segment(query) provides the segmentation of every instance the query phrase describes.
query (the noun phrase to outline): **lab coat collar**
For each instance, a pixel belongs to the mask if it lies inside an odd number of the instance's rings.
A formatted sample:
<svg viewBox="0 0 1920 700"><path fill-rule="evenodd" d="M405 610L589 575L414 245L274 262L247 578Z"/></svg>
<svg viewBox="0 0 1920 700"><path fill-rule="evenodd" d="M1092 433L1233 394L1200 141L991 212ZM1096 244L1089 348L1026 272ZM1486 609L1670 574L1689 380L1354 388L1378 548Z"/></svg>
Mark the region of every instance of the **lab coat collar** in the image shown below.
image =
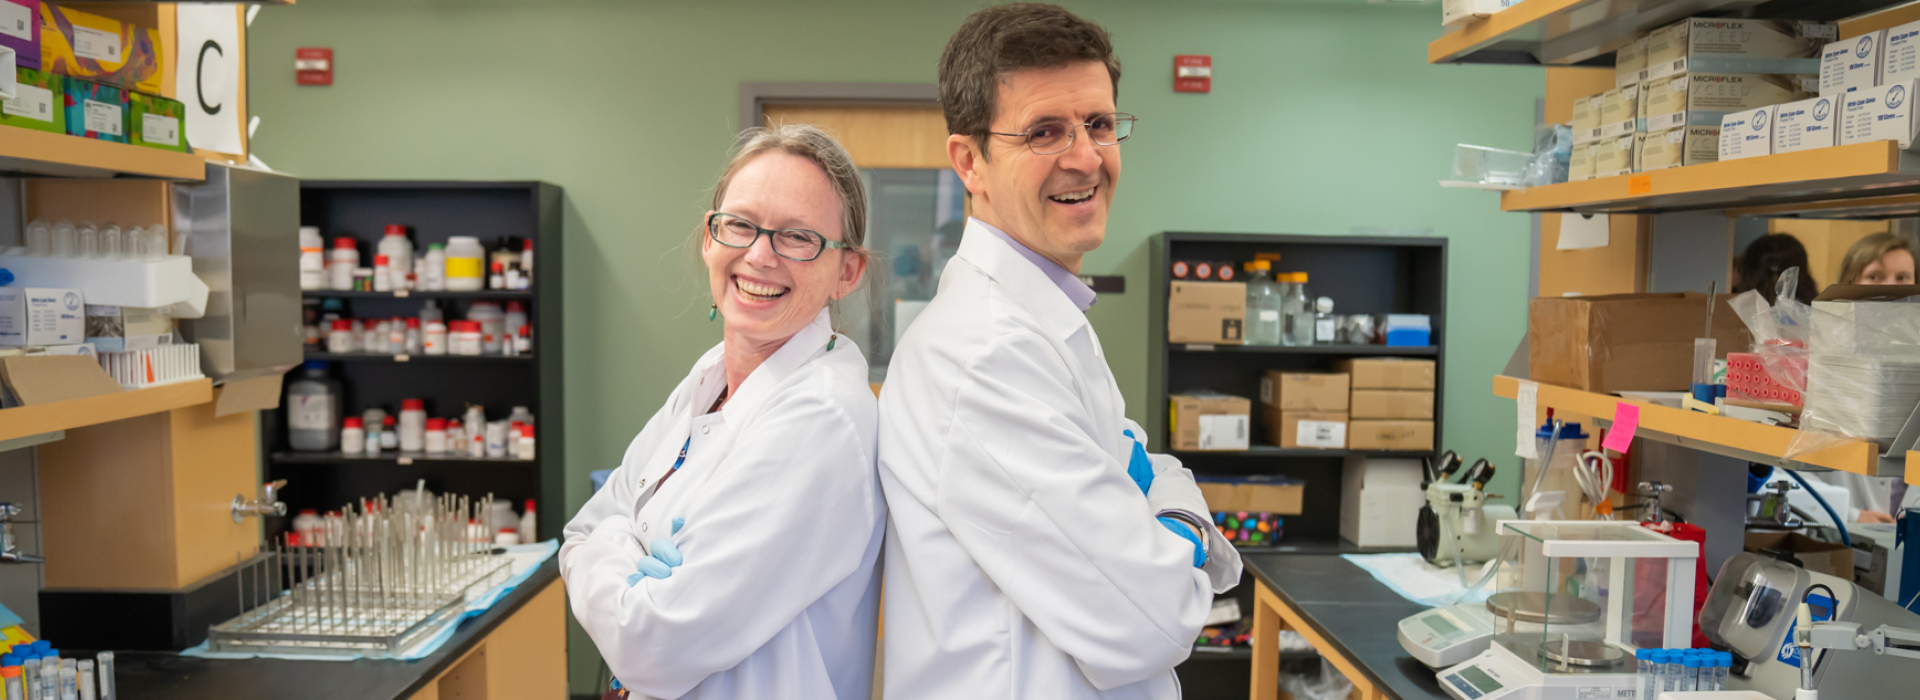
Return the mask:
<svg viewBox="0 0 1920 700"><path fill-rule="evenodd" d="M834 334L829 311L823 308L811 322L791 337L777 350L750 373L719 413L724 419L749 415L774 394L768 388L778 385L813 358L825 352L827 343ZM724 341L703 359L703 377L725 384ZM718 395L718 389L713 387L710 391L694 391L693 415L698 416L711 406ZM850 346L850 340L839 345Z"/></svg>
<svg viewBox="0 0 1920 700"><path fill-rule="evenodd" d="M1022 256L1009 244L976 219L969 219L957 255L973 264L997 282L1007 287L1015 301L1026 308L1048 329L1062 340L1090 325L1085 315L1063 290L1036 265Z"/></svg>

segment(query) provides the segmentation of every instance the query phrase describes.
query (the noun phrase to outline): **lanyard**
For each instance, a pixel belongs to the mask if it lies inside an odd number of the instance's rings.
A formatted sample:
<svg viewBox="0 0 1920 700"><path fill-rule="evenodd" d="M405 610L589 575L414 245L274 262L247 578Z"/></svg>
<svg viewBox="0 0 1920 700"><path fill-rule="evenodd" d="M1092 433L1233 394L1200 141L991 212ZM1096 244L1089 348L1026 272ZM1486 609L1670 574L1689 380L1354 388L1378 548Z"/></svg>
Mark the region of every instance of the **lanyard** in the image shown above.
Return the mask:
<svg viewBox="0 0 1920 700"><path fill-rule="evenodd" d="M675 462L667 474L662 476L655 484L652 491L657 494L662 485L681 468L686 460L690 447L690 437L680 451Z"/></svg>

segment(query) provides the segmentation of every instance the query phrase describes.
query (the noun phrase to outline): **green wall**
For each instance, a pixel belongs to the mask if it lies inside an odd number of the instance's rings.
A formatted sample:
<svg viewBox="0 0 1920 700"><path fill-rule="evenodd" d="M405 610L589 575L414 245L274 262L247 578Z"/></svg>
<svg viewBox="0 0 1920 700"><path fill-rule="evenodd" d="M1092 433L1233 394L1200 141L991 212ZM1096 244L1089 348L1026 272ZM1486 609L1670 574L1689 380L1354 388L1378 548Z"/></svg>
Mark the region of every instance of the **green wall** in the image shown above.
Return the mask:
<svg viewBox="0 0 1920 700"><path fill-rule="evenodd" d="M566 188L568 514L587 498L587 471L616 466L627 443L720 330L704 318L704 281L683 241L693 229L735 130L741 81L931 82L946 37L979 2L930 0L634 2L611 0L302 0L297 6L262 9L249 34L256 155L275 168L309 178L540 179ZM1164 230L1341 234L1356 227L1427 228L1451 240L1447 445L1469 455L1511 455L1512 407L1487 390L1524 330L1529 224L1527 216L1499 214L1492 194L1439 188L1456 142L1526 150L1543 76L1535 68L1426 66L1425 45L1438 34L1438 6L1395 7L1350 2L1068 2L1069 7L1110 29L1126 69L1119 105L1143 120L1130 143L1106 245L1086 259L1089 274L1125 274L1133 291L1147 286L1147 237ZM1146 297L1137 292L1105 298L1090 312L1135 419L1142 418L1147 358ZM1172 54L1212 53L1217 77L1211 95L1175 95L1170 86ZM333 87L296 87L292 73L295 47L333 47L337 69ZM597 656L576 628L571 663L574 693L590 692Z"/></svg>

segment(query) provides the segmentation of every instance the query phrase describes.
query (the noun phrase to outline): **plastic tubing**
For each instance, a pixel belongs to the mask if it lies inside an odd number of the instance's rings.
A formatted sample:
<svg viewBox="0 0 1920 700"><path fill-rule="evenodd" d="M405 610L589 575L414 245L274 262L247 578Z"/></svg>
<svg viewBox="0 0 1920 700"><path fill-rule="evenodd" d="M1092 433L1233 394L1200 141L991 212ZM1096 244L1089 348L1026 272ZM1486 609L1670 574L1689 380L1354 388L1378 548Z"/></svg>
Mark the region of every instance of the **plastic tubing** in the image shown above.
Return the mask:
<svg viewBox="0 0 1920 700"><path fill-rule="evenodd" d="M1842 538L1843 544L1850 548L1852 547L1850 536L1844 524L1844 519L1840 518L1834 510L1820 494L1811 486L1807 480L1795 471L1790 469L1781 469L1801 485L1816 500L1832 519Z"/></svg>

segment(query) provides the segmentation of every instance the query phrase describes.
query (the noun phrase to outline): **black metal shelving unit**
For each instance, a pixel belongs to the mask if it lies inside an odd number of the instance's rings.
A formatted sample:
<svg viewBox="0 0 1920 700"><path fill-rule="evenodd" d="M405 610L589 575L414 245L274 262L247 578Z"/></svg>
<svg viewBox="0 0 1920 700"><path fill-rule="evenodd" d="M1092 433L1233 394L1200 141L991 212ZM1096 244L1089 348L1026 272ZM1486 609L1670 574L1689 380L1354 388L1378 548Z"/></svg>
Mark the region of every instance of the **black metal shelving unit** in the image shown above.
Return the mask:
<svg viewBox="0 0 1920 700"><path fill-rule="evenodd" d="M520 506L526 498L536 500L541 511L539 539L555 538L563 525L565 428L563 394L561 188L548 183L529 181L302 181L301 225L319 227L330 248L333 237L350 236L359 240L363 259L369 259L387 224L404 224L418 250L456 235L475 236L490 250L504 237L515 236L531 241L535 251L532 290L360 292L323 290L303 292L303 303L314 306L335 299L355 318L416 317L424 302L432 300L449 320L460 319L475 301L520 302L526 307L534 345L532 354L517 356L334 354L310 347L306 358L328 361L330 374L344 384L346 417L376 405L396 414L403 399L424 398L430 417L459 417L469 403L484 405L490 420L504 419L513 406L525 406L536 416L536 459L448 457L384 451L380 457L291 451L283 413L271 412L264 421L268 479L288 479L282 498L292 512L308 507L325 512L362 497L412 488L421 478L434 493L491 494ZM275 527L290 527L290 519L276 519Z"/></svg>

